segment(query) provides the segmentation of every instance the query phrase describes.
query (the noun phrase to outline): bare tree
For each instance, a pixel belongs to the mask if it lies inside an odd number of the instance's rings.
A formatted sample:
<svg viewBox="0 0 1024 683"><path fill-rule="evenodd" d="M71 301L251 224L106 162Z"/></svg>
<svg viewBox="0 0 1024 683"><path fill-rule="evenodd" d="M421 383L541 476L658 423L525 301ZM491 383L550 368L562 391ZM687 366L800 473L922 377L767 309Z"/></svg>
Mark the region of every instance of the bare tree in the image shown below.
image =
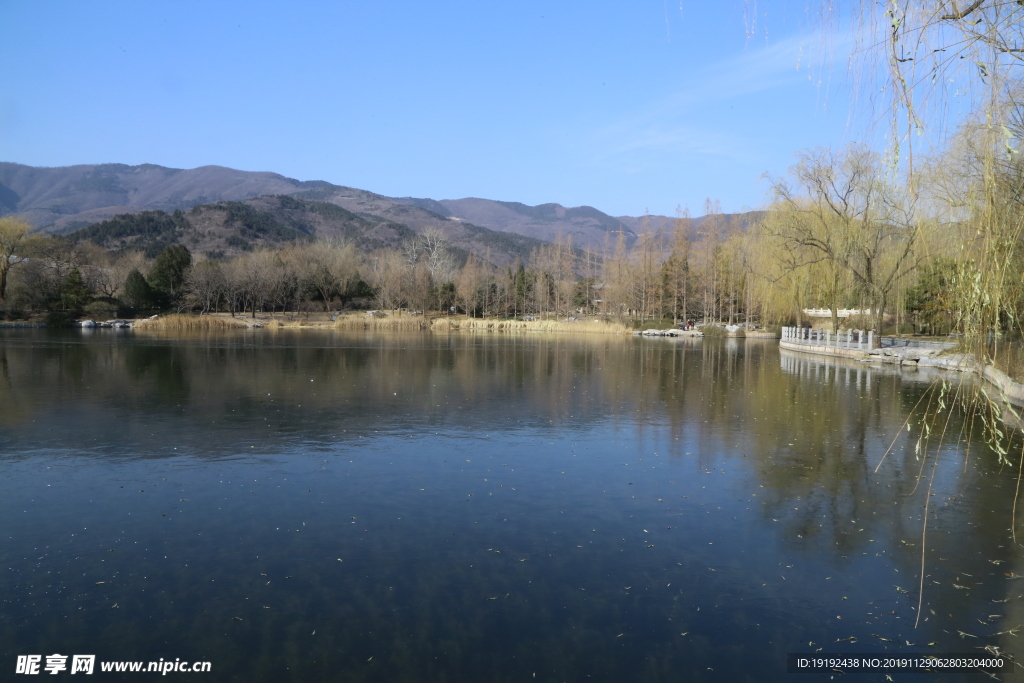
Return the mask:
<svg viewBox="0 0 1024 683"><path fill-rule="evenodd" d="M385 250L376 253L370 260L370 279L376 293L376 301L381 309L393 310L399 308L404 303L403 290L403 283L408 266L401 252L393 250Z"/></svg>
<svg viewBox="0 0 1024 683"><path fill-rule="evenodd" d="M441 228L434 226L430 226L423 231L420 238L420 249L425 258L433 282L438 285L445 282L451 281L454 274L454 259L451 253L449 240Z"/></svg>
<svg viewBox="0 0 1024 683"><path fill-rule="evenodd" d="M700 285L696 294L701 306L703 320L706 324L721 319L721 298L720 294L722 270L722 244L725 238L725 225L719 201L707 198L705 202L705 213L698 232L699 240L694 255L695 278Z"/></svg>
<svg viewBox="0 0 1024 683"><path fill-rule="evenodd" d="M671 302L671 308L674 321L683 320L688 322L688 302L690 271L691 247L689 235L690 218L688 209L683 209L680 205L677 209L677 218L673 225L671 252L663 267L663 280L666 293Z"/></svg>
<svg viewBox="0 0 1024 683"><path fill-rule="evenodd" d="M92 261L93 267L83 273L88 285L103 296L110 297L118 296L129 274L134 270L142 272L147 269L147 260L141 252L131 251L113 255L105 253L99 257L94 257Z"/></svg>
<svg viewBox="0 0 1024 683"><path fill-rule="evenodd" d="M293 264L298 278L317 292L322 300L325 311L329 310L332 300L346 291L358 275L358 255L354 246L337 242L319 241L294 249L286 259Z"/></svg>
<svg viewBox="0 0 1024 683"><path fill-rule="evenodd" d="M654 308L660 304L661 297L660 276L660 267L663 255L662 235L651 229L649 215L645 213L636 244L634 245L629 264L629 307L638 311L641 321L652 315Z"/></svg>
<svg viewBox="0 0 1024 683"><path fill-rule="evenodd" d="M194 264L187 272L185 284L187 293L186 300L189 305L200 309L202 313L208 313L217 309L228 288L224 270L219 263L212 261L205 261Z"/></svg>
<svg viewBox="0 0 1024 683"><path fill-rule="evenodd" d="M226 280L226 287L232 301L232 313L236 310L235 305L243 312L248 309L254 319L258 310L262 310L267 301L273 301L275 294L274 289L279 280L280 260L273 251L255 251L243 255L230 262L225 270Z"/></svg>
<svg viewBox="0 0 1024 683"><path fill-rule="evenodd" d="M620 317L630 316L630 299L631 276L628 259L629 256L624 234L620 231L617 236L615 246L610 257L606 257L603 262L603 282L601 286L601 293L602 305L606 313Z"/></svg>
<svg viewBox="0 0 1024 683"><path fill-rule="evenodd" d="M480 301L480 294L485 288L490 276L485 265L471 255L455 279L457 299L467 314L472 317L478 308L485 308L486 304Z"/></svg>

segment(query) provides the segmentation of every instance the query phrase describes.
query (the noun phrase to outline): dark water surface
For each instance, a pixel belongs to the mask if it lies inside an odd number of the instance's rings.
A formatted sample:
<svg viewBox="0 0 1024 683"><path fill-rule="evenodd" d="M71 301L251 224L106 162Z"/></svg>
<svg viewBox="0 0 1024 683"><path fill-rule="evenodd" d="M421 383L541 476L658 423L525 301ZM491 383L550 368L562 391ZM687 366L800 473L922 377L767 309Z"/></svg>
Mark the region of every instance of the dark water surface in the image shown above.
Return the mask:
<svg viewBox="0 0 1024 683"><path fill-rule="evenodd" d="M169 674L168 679L222 681L793 681L784 669L787 652L970 652L987 645L1024 655L1008 631L1023 624L1020 551L1008 535L1017 474L982 446L957 445L966 421L954 414L936 467L929 514L922 617L916 630L923 505L933 468L915 457L916 432L900 434L877 474L873 469L928 386L922 375L781 352L773 341L667 340L550 336L388 336L252 331L230 336L185 339L18 330L0 332L0 663L12 675L18 654L95 654L98 660L209 660L212 674ZM990 680L984 674L898 675L893 680ZM799 680L828 680L829 675L801 674ZM885 680L884 674L858 675L855 680Z"/></svg>

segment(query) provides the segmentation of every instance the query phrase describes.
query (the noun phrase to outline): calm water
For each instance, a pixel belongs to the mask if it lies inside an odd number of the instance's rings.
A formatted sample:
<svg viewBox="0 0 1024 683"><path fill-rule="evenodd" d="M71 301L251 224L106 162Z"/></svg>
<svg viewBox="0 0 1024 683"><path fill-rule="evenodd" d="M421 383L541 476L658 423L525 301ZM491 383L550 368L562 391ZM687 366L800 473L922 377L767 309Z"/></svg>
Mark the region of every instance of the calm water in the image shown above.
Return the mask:
<svg viewBox="0 0 1024 683"><path fill-rule="evenodd" d="M98 660L209 660L213 674L169 674L168 679L232 681L792 681L784 666L787 652L969 652L989 644L1015 653L1015 637L999 633L1024 624L1021 553L1008 534L1017 471L1000 468L990 451L957 445L969 422L954 414L933 477L921 622L915 630L923 505L933 464L915 459L915 434L902 433L876 475L875 466L928 386L925 375L780 352L773 341L663 340L529 336L384 336L256 331L203 339L0 330L0 665L12 674L17 654L95 654ZM900 674L894 680L989 680L982 674L938 678Z"/></svg>

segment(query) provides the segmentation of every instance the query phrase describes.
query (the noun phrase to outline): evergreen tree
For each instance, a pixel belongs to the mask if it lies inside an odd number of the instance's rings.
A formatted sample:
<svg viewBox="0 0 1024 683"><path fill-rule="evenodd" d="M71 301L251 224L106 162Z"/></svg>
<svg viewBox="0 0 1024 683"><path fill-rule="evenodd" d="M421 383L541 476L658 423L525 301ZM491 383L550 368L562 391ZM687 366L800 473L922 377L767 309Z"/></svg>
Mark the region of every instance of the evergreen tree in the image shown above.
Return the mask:
<svg viewBox="0 0 1024 683"><path fill-rule="evenodd" d="M137 269L133 269L126 278L123 288L124 293L122 299L127 306L133 309L148 309L152 307L154 298L152 289L146 279Z"/></svg>
<svg viewBox="0 0 1024 683"><path fill-rule="evenodd" d="M163 298L168 304L176 302L180 297L185 279L186 273L192 262L192 258L188 249L183 245L170 245L160 252L149 275L149 283L155 292Z"/></svg>
<svg viewBox="0 0 1024 683"><path fill-rule="evenodd" d="M62 283L61 290L62 309L74 315L81 315L87 304L92 300L92 295L89 289L84 282L78 268L72 268L69 274Z"/></svg>
<svg viewBox="0 0 1024 683"><path fill-rule="evenodd" d="M442 283L438 289L439 310L444 313L447 314L454 305L456 300L456 284L452 281Z"/></svg>

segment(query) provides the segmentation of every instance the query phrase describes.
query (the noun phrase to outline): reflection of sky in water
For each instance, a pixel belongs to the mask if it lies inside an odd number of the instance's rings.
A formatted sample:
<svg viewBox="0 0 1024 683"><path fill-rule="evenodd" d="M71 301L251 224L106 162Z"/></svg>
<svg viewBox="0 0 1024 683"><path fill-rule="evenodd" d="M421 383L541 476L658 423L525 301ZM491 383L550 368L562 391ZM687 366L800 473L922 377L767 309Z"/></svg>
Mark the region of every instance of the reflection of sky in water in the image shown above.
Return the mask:
<svg viewBox="0 0 1024 683"><path fill-rule="evenodd" d="M992 601L1011 597L1016 554L1006 534L1014 473L998 471L990 454L976 447L964 470L962 449L951 446L942 457L933 496L923 621L915 631L922 499L912 439L903 435L877 475L873 469L925 387L890 369L846 382L847 366L782 356L771 343L527 337L363 337L251 334L205 342L7 333L0 349L0 454L5 466L0 488L3 658L28 653L96 653L100 659L209 659L219 680L534 680L610 680L782 680L789 651L965 651L998 641L1015 606Z"/></svg>

